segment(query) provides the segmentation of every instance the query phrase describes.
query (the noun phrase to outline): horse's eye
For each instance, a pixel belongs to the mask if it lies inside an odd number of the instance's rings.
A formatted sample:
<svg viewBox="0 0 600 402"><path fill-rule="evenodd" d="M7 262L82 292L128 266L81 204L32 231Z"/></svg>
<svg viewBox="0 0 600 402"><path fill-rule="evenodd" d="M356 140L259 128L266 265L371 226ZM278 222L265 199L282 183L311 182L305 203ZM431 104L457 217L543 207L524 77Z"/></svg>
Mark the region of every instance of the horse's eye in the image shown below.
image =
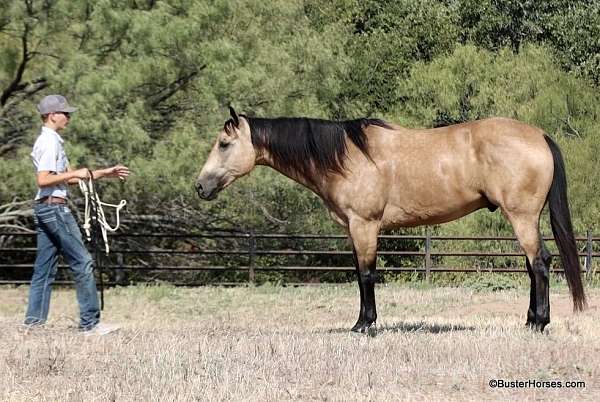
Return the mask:
<svg viewBox="0 0 600 402"><path fill-rule="evenodd" d="M226 142L220 142L219 144L219 148L223 150L227 148L228 146L229 148L230 143Z"/></svg>

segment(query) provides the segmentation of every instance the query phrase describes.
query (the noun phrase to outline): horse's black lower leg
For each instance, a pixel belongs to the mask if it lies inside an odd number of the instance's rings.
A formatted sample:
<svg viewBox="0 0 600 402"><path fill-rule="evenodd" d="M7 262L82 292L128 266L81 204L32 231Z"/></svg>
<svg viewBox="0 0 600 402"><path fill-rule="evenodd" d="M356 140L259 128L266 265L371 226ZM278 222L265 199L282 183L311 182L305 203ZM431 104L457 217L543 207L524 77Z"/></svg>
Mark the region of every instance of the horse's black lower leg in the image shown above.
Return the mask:
<svg viewBox="0 0 600 402"><path fill-rule="evenodd" d="M359 317L355 325L351 329L351 331L365 333L375 326L377 317L374 286L376 282L376 273L373 271L368 271L366 272L358 272L359 282L359 286L361 298L361 304Z"/></svg>
<svg viewBox="0 0 600 402"><path fill-rule="evenodd" d="M534 259L531 267L535 280L532 284L535 288L535 306L533 323L529 326L543 333L544 328L550 321L549 283L549 268L551 260L551 254L542 246Z"/></svg>
<svg viewBox="0 0 600 402"><path fill-rule="evenodd" d="M357 280L359 288L360 298L360 304L359 315L356 324L350 330L356 332L361 332L364 327L365 319L365 295L363 283L361 279L361 273L360 273L358 261L355 249L353 247L353 255L354 263L356 267Z"/></svg>
<svg viewBox="0 0 600 402"><path fill-rule="evenodd" d="M526 325L532 328L535 326L536 299L536 283L535 276L532 269L531 265L528 259L526 257L526 265L528 273L530 280L530 298L529 307L527 313L527 320Z"/></svg>
<svg viewBox="0 0 600 402"><path fill-rule="evenodd" d="M351 329L352 331L357 332L366 333L373 327L376 322L377 317L375 296L375 292L374 288L376 281L375 263L374 263L362 272L359 268L356 252L354 250L354 260L356 265L360 295L361 300L360 305L359 317L355 325Z"/></svg>
<svg viewBox="0 0 600 402"><path fill-rule="evenodd" d="M365 303L364 316L364 325L360 332L368 332L370 328L374 328L377 318L375 295L375 291L376 275L375 268L374 266L366 272L361 272L361 280L364 290L364 299Z"/></svg>

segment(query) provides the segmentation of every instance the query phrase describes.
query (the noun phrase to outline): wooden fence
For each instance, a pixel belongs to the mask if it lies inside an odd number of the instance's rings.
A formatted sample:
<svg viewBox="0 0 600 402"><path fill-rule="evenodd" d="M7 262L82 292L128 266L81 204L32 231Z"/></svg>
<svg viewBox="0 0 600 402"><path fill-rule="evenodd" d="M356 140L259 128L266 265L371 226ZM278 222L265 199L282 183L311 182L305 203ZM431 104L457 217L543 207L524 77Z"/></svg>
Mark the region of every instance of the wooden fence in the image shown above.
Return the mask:
<svg viewBox="0 0 600 402"><path fill-rule="evenodd" d="M348 273L350 279L354 270L351 248L344 235L282 234L267 234L231 232L212 232L195 234L121 234L110 236L111 252L109 256L102 256L100 260L109 284L124 284L165 280L176 285L194 286L209 283L252 283L264 281L260 275L276 272L282 275L305 273L297 282L318 282L332 280L324 277L333 273ZM391 273L410 272L422 274L427 280L437 272L525 272L522 252L515 237L481 236L432 236L429 232L423 236L401 235L380 235L378 272ZM35 233L0 233L0 284L28 284L35 256ZM576 237L584 273L589 277L595 273L594 258L600 257L598 238L588 231L586 235ZM554 256L553 272L562 272L552 238L544 238ZM57 283L68 284L70 280L59 275ZM68 266L61 260L59 270L64 271ZM497 251L484 251L492 245ZM165 279L160 276L169 272Z"/></svg>

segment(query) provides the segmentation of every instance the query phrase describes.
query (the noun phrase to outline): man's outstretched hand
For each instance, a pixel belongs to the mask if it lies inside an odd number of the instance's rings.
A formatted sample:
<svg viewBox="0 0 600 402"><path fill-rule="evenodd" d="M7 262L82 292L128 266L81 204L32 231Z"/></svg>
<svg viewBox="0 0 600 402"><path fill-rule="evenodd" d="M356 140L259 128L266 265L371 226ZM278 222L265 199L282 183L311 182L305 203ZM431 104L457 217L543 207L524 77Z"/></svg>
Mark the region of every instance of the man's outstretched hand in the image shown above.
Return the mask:
<svg viewBox="0 0 600 402"><path fill-rule="evenodd" d="M130 173L130 172L129 168L123 165L119 164L102 170L103 174L104 177L111 178L118 178L122 180L126 180Z"/></svg>

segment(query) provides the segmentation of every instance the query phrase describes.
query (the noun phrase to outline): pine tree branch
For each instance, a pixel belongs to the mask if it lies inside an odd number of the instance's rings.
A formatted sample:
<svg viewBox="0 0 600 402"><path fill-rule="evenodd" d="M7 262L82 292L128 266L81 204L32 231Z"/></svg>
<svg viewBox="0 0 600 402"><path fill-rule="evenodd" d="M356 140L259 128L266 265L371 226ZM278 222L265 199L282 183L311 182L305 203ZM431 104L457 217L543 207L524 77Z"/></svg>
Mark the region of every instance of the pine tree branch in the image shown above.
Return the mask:
<svg viewBox="0 0 600 402"><path fill-rule="evenodd" d="M30 27L26 22L25 24L23 33L21 38L22 52L22 56L21 61L18 67L14 78L8 86L2 93L0 96L0 106L4 106L9 98L14 95L14 93L18 91L28 62L30 61L32 57L28 50L28 39Z"/></svg>

